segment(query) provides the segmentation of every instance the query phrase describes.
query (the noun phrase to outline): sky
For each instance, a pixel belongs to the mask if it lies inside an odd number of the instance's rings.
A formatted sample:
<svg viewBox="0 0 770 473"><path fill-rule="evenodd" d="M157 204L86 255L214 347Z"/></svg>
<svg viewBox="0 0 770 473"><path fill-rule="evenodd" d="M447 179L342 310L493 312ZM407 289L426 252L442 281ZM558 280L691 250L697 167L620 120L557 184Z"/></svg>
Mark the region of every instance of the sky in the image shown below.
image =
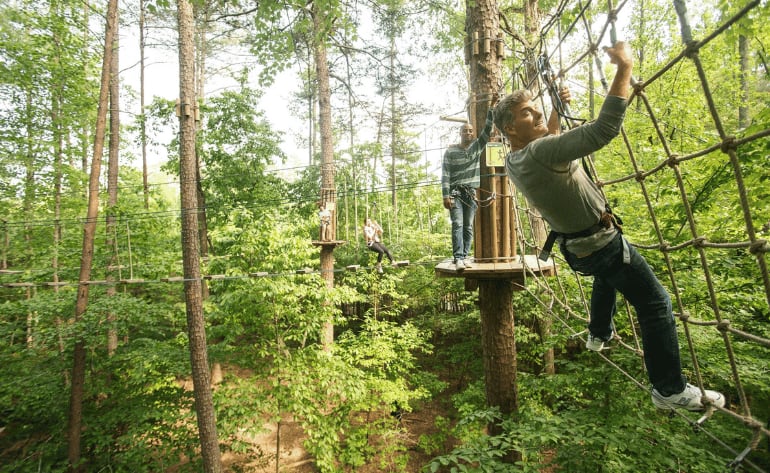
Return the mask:
<svg viewBox="0 0 770 473"><path fill-rule="evenodd" d="M424 103L431 112L419 118L412 130L420 133L416 140L418 146L424 150L421 162L435 176L440 175L440 164L444 149L450 144L458 141L459 123L441 120L442 116L464 117L465 99L461 84L453 83L429 70L431 64L415 63L417 71L407 92L409 103ZM269 87L264 90L261 107L272 127L284 139L280 146L287 158L286 163L276 163L273 169L286 169L280 175L287 179L293 179L309 161L307 149L298 143L297 136L306 136L308 126L306 122L292 116L286 104L293 100L292 93L298 90L300 86L297 73L291 69L280 73ZM147 92L145 102L149 104L154 96L174 100L178 95L178 70L176 50L148 48L146 52L146 68L145 72ZM135 28L124 26L121 30L121 82L139 92L138 43ZM234 80L218 77L208 79L206 85L206 95L216 94L224 88L236 86ZM251 57L218 54L209 60L209 66L246 61L254 62ZM359 123L356 140L361 141L373 141L374 124ZM162 149L151 150L150 168L154 169L165 160ZM623 9L617 23L620 32L627 23L630 9ZM337 151L347 147L347 140L334 144ZM138 113L138 98L133 105L126 103L125 107L133 107L132 113ZM252 75L252 88L258 83L256 70Z"/></svg>
<svg viewBox="0 0 770 473"><path fill-rule="evenodd" d="M413 85L408 92L410 103L423 102L433 111L419 118L414 130L420 133L416 143L425 150L420 162L438 176L443 149L449 144L457 141L458 123L440 120L441 115L463 115L464 100L449 86L423 69L413 79ZM292 179L309 161L307 148L298 143L297 136L306 136L308 126L306 122L292 116L286 104L293 99L291 94L300 88L297 71L287 70L280 73L269 87L265 89L260 105L272 127L284 139L280 146L288 160L284 163L276 163L272 169L287 169L279 174L286 179ZM178 63L175 51L152 48L145 48L145 70L146 104L150 104L155 96L173 100L178 96ZM132 113L138 113L139 69L138 35L124 27L121 31L120 45L121 83L133 89L138 96L132 101L122 99L121 107L130 108ZM231 79L218 77L207 81L205 94L212 95L237 84ZM164 149L151 149L148 158L150 170L155 170L165 160ZM347 147L347 141L335 144L335 151ZM356 136L357 140L361 141L373 138L365 136ZM254 71L252 87L258 82ZM367 130L366 124L361 124L360 130ZM417 64L418 69L427 66ZM219 62L227 62L224 57Z"/></svg>

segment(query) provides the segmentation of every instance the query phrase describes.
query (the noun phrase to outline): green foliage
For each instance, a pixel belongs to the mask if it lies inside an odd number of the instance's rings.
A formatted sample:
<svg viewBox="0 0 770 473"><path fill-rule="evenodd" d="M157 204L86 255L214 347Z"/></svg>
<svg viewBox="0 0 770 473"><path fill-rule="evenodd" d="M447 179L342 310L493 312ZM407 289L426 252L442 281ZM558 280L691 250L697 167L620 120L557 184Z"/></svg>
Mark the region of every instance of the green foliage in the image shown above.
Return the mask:
<svg viewBox="0 0 770 473"><path fill-rule="evenodd" d="M346 362L344 358L313 349L307 349L296 353L280 367L273 388L275 395L279 397L281 408L293 413L301 421L306 437L305 446L313 456L320 471L325 472L339 471L344 465L359 466L377 451L376 446L362 439L380 435L394 428L394 421L385 422L382 412L389 412L391 408L386 399L403 399L404 391L398 392L399 382L391 383L368 374Z"/></svg>
<svg viewBox="0 0 770 473"><path fill-rule="evenodd" d="M88 313L75 325L65 322L73 311L74 295L70 290L57 293L46 293L14 308L5 303L2 313L4 321L16 320L16 327L24 327L24 314L38 314L31 341L24 345L24 338L4 346L1 377L15 381L0 385L0 397L7 408L0 419L6 430L2 439L4 462L9 467L0 471L37 471L41 465L48 471L63 471L64 435L69 398L67 385L69 365L69 347L74 338L86 340L91 359L87 379L83 423L87 426L82 439L84 449L89 452L87 463L93 467L111 465L113 471L149 471L164 463L169 466L182 454L190 455L198 440L191 417L192 393L183 391L177 381L187 375L188 354L185 338L174 338L173 324L167 324L164 315L174 312L157 301L153 306L128 296L100 299L96 294ZM104 314L100 311L110 311L116 315L118 333L131 338L110 358L102 351ZM3 338L14 340L10 333L3 333Z"/></svg>
<svg viewBox="0 0 770 473"><path fill-rule="evenodd" d="M566 471L604 471L608 472L653 471L678 471L683 466L692 471L721 471L728 461L729 453L714 449L703 451L703 435L683 427L681 419L656 412L649 402L649 394L646 390L630 389L628 380L605 367L590 368L576 364L562 365L561 374L544 377L520 376L520 391L523 401L517 414L508 419L502 419L499 414L480 405L463 416L454 429L454 435L462 435L463 442L449 453L437 456L422 471L514 471L537 472L544 468L555 468ZM716 417L706 424L706 429L723 439L738 437L742 430L727 419ZM491 422L503 426L503 434L491 437L484 432L484 426ZM502 457L516 451L521 458L515 465L503 462Z"/></svg>
<svg viewBox="0 0 770 473"><path fill-rule="evenodd" d="M246 463L269 458L251 440L285 417L295 418L305 430L307 448L320 471L407 471L415 451L434 457L423 471L721 471L732 456L677 416L668 417L651 409L648 392L583 348L560 326L549 335L540 332L547 314L531 299L535 286L514 295L520 408L510 419L486 405L477 293L464 291L462 279L435 279L433 265L449 253L449 228L437 185L422 164L409 118L417 109L398 96L399 110L393 110L394 150L386 139L366 142L346 127L366 125L375 109L358 95L364 77L385 96L414 79L412 69L382 67L390 49L378 40L399 37L441 76L459 77L457 90L465 88L461 49L465 32L462 5L398 1L372 5L383 34L366 47L366 61L356 56L358 11L332 0L311 2L260 2L251 16L242 1L224 1L209 5L232 30L242 32L264 68L260 88L318 44L342 48L355 70L343 80L355 108L351 124L334 123L338 145L349 131L352 148L335 156L339 232L349 243L335 249L335 266L371 266L374 256L361 245L360 228L364 215L374 215L386 228L385 241L398 259L411 260L406 268L335 273L333 289L317 274L294 274L298 268L318 268L318 249L310 245L318 230L313 202L320 193L320 168L311 165L291 184L267 170L281 159L281 134L267 125L260 94L247 83L247 70L235 77L239 88L210 96L201 104L202 124L197 143L212 253L203 264L204 273L223 276L206 281L211 294L205 305L210 361L225 365L225 379L214 390L220 446ZM35 287L0 287L0 472L67 471L66 435L72 346L83 340L88 353L83 436L84 467L89 471L200 471L182 284L160 282L161 278L181 275L177 196L152 190L145 210L140 173L121 168L119 204L107 210L118 220L112 236L123 268L109 272L105 220L98 220L93 278L145 278L142 284L116 284L117 295L108 295L107 285L91 284L87 312L73 323L77 285L47 286L53 280L76 282L80 264L87 175L81 162L89 157L96 90L99 36L87 34L82 4L65 1L43 6L19 1L0 7L0 206L3 210L3 260L13 272L0 274L0 283L32 282ZM766 137L738 145L733 158L720 150L680 163L684 199L675 172L665 166L664 136L672 153L682 154L721 143L720 132L708 113L696 69L688 59L645 88L651 111L633 102L624 124L639 169L663 168L643 181L650 205L634 179L605 188L633 242L658 244L658 228L668 244L683 244L693 238L688 209L698 232L712 242L749 241L748 214L754 234L766 239L770 222ZM770 318L756 255L743 248L710 248L705 251L710 280L717 292L713 301L698 248L670 252L642 250L665 284L677 290L675 305L698 319L715 320L714 309L736 329L769 338ZM741 139L764 133L770 124L764 4L699 52L724 129ZM728 334L747 399L738 399L723 336L712 327L690 326L701 377L728 396L734 410L746 402L757 420L770 416L765 348ZM648 2L646 11L633 10L629 37L640 55L635 72L644 79L682 52L678 26L668 3ZM177 127L173 100L156 98L138 118L147 126L148 145L171 156L164 168L175 175L177 141L163 138ZM566 278L559 283L569 310L556 304L551 313L580 332L588 279ZM594 160L603 179L617 179L635 173L623 140L616 140ZM703 427L738 450L749 444L746 427L718 412ZM714 23L736 12L729 1L697 6L696 36L710 32ZM414 447L398 417L420 413L430 403L440 409ZM614 349L607 353L614 365L638 381L646 378L638 356ZM737 94L739 34L748 38L750 57L745 98ZM383 168L389 154L397 154L395 208ZM337 340L328 352L319 347L319 332L331 321ZM622 307L615 328L629 344L634 330ZM556 352L556 376L540 375L544 351ZM161 0L147 4L150 14L172 16L173 3ZM108 355L104 342L107 328L119 334L118 350ZM570 3L561 18L563 28L581 7ZM695 380L694 362L683 349L685 373ZM311 72L297 108L313 96ZM313 31L309 7L323 14L320 28ZM749 458L766 467L768 454L758 449ZM738 105L748 107L749 123L739 124ZM744 181L746 210L736 183L738 171ZM576 67L570 80L583 82L584 68ZM513 451L522 457L516 465L503 460ZM485 434L490 423L502 427L499 435ZM650 126L650 111L658 121L660 133ZM677 284L665 277L669 261ZM573 110L586 110L579 98ZM53 191L61 183L61 200Z"/></svg>

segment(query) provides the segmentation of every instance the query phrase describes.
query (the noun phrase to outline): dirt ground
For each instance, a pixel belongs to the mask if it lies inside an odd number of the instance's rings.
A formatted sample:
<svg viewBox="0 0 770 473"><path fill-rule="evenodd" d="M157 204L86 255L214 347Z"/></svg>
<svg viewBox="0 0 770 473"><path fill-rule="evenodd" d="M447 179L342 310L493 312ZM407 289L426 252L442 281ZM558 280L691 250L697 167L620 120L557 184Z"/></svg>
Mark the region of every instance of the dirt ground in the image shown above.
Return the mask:
<svg viewBox="0 0 770 473"><path fill-rule="evenodd" d="M417 442L421 435L436 433L434 419L440 415L447 415L442 410L440 400L423 404L419 410L404 414L401 421L406 431L406 442L409 447L409 460L407 471L417 473L432 458L417 448ZM277 428L274 424L265 426L266 432L246 440L253 445L255 451L260 451L264 455L257 461L245 461L243 456L230 453L223 454L222 460L226 473L276 473L276 443ZM318 473L312 458L303 447L304 434L300 425L289 418L281 421L279 469L279 473ZM370 464L356 469L356 473L383 473L378 464Z"/></svg>

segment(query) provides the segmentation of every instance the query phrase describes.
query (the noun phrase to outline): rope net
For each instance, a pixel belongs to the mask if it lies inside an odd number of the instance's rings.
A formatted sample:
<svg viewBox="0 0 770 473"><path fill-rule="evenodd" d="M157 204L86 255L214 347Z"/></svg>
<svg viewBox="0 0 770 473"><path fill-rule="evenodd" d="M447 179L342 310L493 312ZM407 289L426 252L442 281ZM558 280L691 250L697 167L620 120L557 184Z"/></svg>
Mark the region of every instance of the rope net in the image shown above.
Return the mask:
<svg viewBox="0 0 770 473"><path fill-rule="evenodd" d="M752 103L745 86L747 79L736 50L727 48L719 37L742 35L741 22L759 14L759 0L726 14L720 24L711 31L690 25L683 1L675 0L665 13L672 20L657 19L673 31L677 20L682 42L667 45L674 53L657 71L648 71L642 58L636 57L634 86L621 136L587 162L610 205L624 218L626 238L644 254L672 296L675 314L680 321L691 363L691 382L704 389L704 376L698 352L699 345L722 346L726 364L709 370L729 370L730 393L736 400L722 408L711 406L698 419L692 420L684 413L676 413L736 455L730 467L747 466L764 471L746 458L770 430L752 416L750 399L744 387L742 360L766 358L769 341L770 278L765 258L770 246L762 236L770 226L767 181L770 113L759 99L754 123L750 123L736 104L749 108ZM614 43L619 13L637 23L632 26L643 38L630 42L633 51L643 47L643 41L665 41L664 30L656 30L652 22L644 24L641 13L623 1L616 9L608 5L568 4L565 0L545 22L534 45L512 35L516 64L512 73L513 88L529 88L538 93L546 110L550 106L547 76L534 73L545 64L558 65L557 79L570 85L575 108L594 118L597 107L595 103L608 91L600 45ZM584 278L573 272L556 251L557 277L537 277L530 267L524 291L574 337L583 337L588 311ZM514 194L521 254L537 254L542 246L542 231L538 231L538 213ZM736 419L749 429L749 439L744 450L735 450L704 428L704 423L716 414ZM624 303L628 322L620 321L630 341L617 336L614 343L639 355L642 349L631 307ZM723 65L735 65L733 77L714 76L704 65L718 61ZM643 389L649 389L602 353L598 354ZM576 280L582 299L576 301L566 290ZM571 121L577 113L561 113L564 121ZM692 31L701 29L702 39L695 39ZM617 312L616 325L623 311Z"/></svg>
<svg viewBox="0 0 770 473"><path fill-rule="evenodd" d="M733 10L714 29L692 28L682 1L674 1L657 21L636 27L650 42L665 41L669 30L679 31L680 40L663 46L671 52L657 70L646 71L647 64L638 58L634 69L637 76L621 136L587 162L611 205L625 220L625 233L629 241L642 251L671 294L687 345L693 383L701 387L717 369L729 372L730 392L725 394L737 400L721 408L712 407L694 420L689 413L675 413L736 455L731 467L742 465L763 471L746 458L770 432L752 413L742 364L750 357L762 360L770 346L770 282L766 255L770 246L763 236L770 232L770 211L766 169L770 150L770 112L762 102L747 96L740 82L739 57L719 40L728 35L740 35L741 22L760 13L760 2L756 0ZM549 93L537 66L548 63L573 92L573 112L565 113L567 122L580 117L593 118L608 87L600 44L610 44L620 17L641 21L630 2L603 5L564 0L544 22L537 41L531 44L518 38L512 44L516 59L511 75L514 88L529 87L538 91L545 105ZM572 272L556 251L552 256L559 260L555 277L538 278L539 268L529 268L523 291L573 337L582 337L589 310L584 278ZM543 233L537 212L516 196L485 196L480 205L488 205L493 198L514 198L521 254L539 253ZM732 419L747 427L746 447L737 450L709 432L705 423L715 415ZM615 317L620 335L612 342L641 358L641 341L628 303ZM219 280L316 274L320 271L305 270L202 276L208 280ZM137 279L131 271L127 279L120 275L117 281L89 281L88 284L139 284L184 282L184 278ZM718 346L724 363L702 370L703 348ZM735 66L732 77L713 76L704 65L718 61ZM600 352L602 358L641 389L648 390L646 383ZM8 287L30 288L81 284L77 281L45 283L26 282L3 284ZM753 123L740 120L734 103L745 103L749 110L757 109ZM432 267L440 260L429 260L410 265ZM51 225L47 222L22 222L17 225ZM374 267L351 267L334 273ZM571 286L577 286L579 297L572 296Z"/></svg>

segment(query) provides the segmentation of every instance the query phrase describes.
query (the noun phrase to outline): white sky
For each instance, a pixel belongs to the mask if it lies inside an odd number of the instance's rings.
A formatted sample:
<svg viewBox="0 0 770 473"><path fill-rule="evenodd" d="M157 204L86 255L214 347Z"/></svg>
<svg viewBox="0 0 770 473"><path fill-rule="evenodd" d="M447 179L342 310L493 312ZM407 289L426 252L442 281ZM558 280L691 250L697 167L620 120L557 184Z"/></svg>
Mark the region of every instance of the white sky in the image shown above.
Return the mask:
<svg viewBox="0 0 770 473"><path fill-rule="evenodd" d="M422 133L416 140L419 147L425 150L421 160L422 165L426 164L431 173L438 175L443 149L449 144L457 141L458 123L439 120L440 115L463 115L465 97L461 96L462 84L451 83L429 70L430 64L414 64L418 69L408 92L409 103L422 103L428 107L430 113L418 119L413 131ZM308 164L308 150L297 143L296 136L307 136L308 123L292 116L287 105L293 99L291 94L300 88L296 72L288 70L276 77L272 86L264 90L261 107L272 127L283 139L281 147L287 158L287 163L278 163L274 168L297 168ZM147 88L145 103L150 104L154 96L174 100L178 95L178 77L177 52L155 48L146 50L145 84ZM131 87L138 95L139 85L139 70L138 63L139 59L136 27L131 28L124 26L121 30L121 51L122 85ZM209 78L206 85L206 95L217 94L221 89L235 85L232 79L220 78ZM356 139L359 143L374 140L374 123L357 123ZM248 55L239 57L218 53L215 58L209 59L209 66L246 61L253 62ZM154 149L150 157L151 169L165 161L164 150ZM627 23L631 8L625 8L618 20L619 39L623 39L622 30ZM133 103L123 100L122 107L133 113L138 113L138 97ZM347 148L347 137L342 137L340 142L335 143L335 151ZM280 175L289 180L299 169L292 169ZM251 87L256 88L257 78L254 72ZM458 50L458 56L464 54ZM386 144L384 153L388 153ZM458 76L462 81L462 73Z"/></svg>
<svg viewBox="0 0 770 473"><path fill-rule="evenodd" d="M448 144L456 141L458 124L439 120L439 115L450 115L462 112L465 100L456 93L457 86L451 87L422 70L414 80L414 86L407 92L411 103L424 102L434 113L420 118L413 130L422 133L417 140L419 148L426 149L421 160L421 165L427 165L431 172L437 175L443 149ZM279 74L269 88L265 89L260 105L272 127L283 139L281 148L288 158L286 164L278 163L275 168L297 168L308 164L308 150L297 143L296 136L307 136L308 123L292 116L287 105L293 99L291 94L301 87L295 71L288 70ZM147 48L145 52L145 85L146 89L145 104L150 104L155 96L173 100L178 96L178 62L175 51L167 51ZM137 97L132 103L122 98L121 108L132 113L138 113L139 103L139 62L138 37L125 26L121 31L121 84L133 89ZM224 88L236 86L233 80L224 78L210 78L206 85L206 95L216 94ZM148 159L152 171L165 161L164 149L150 149ZM361 136L375 124L359 123L356 139L360 142L373 139L369 136ZM345 149L348 145L346 137L334 145L336 150ZM289 180L300 169L294 169L280 174ZM257 78L254 72L251 87L256 88Z"/></svg>

